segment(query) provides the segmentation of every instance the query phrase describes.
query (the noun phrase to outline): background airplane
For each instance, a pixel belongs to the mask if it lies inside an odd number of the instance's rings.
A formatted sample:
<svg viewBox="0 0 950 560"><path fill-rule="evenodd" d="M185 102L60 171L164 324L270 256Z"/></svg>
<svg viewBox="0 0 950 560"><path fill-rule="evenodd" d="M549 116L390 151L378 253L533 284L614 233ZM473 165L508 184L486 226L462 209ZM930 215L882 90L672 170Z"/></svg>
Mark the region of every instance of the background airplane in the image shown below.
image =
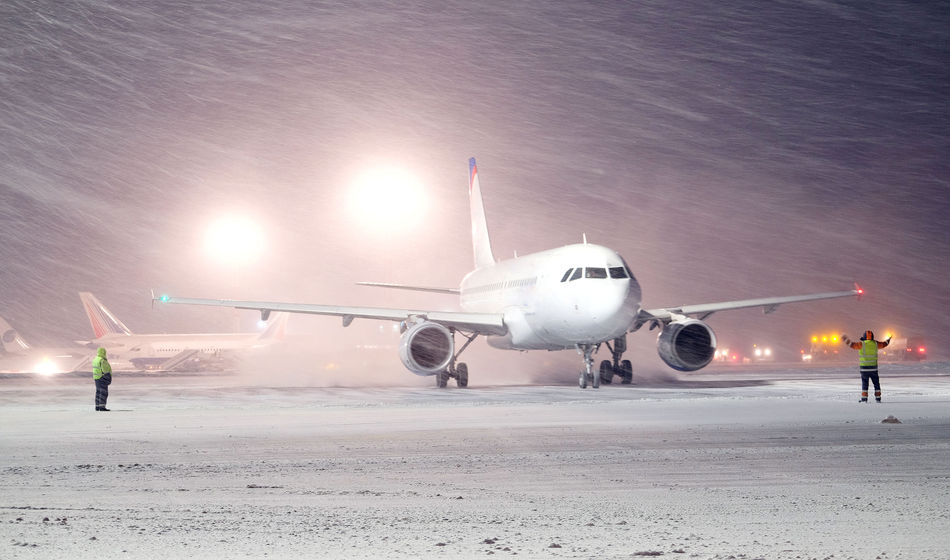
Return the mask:
<svg viewBox="0 0 950 560"><path fill-rule="evenodd" d="M2 352L0 352L0 373L34 373L48 375L77 371L81 370L90 364L93 354L89 349L77 346L60 348L52 347L34 347L28 343L21 336L4 318L0 317L0 340L2 340Z"/></svg>
<svg viewBox="0 0 950 560"><path fill-rule="evenodd" d="M625 335L646 325L660 330L656 347L663 362L679 371L696 371L713 361L717 339L705 319L717 311L758 307L768 314L782 304L861 295L860 287L845 291L644 309L641 305L641 288L624 259L613 249L585 242L500 261L493 256L475 160L469 159L469 191L475 269L463 278L458 289L381 284L385 287L458 294L461 311L439 311L256 301L223 300L161 296L158 300L165 303L230 307L259 310L264 318L274 311L340 316L345 327L357 318L397 321L401 324L400 360L415 375L435 375L439 388L453 377L461 388L468 385L468 367L457 358L479 336L486 336L489 345L501 349L524 350L554 350L575 349L583 358L585 366L579 377L579 386L585 389L590 381L594 388L618 375L623 383L630 383L633 373L631 362L622 358L627 347ZM612 360L602 360L598 373L594 371L594 355L603 344L610 350ZM455 333L463 335L465 343L456 352Z"/></svg>
<svg viewBox="0 0 950 560"><path fill-rule="evenodd" d="M226 366L243 352L265 347L283 339L289 314L275 313L261 333L205 333L183 334L135 334L90 292L80 292L80 297L96 338L86 343L89 348L106 347L110 362L114 369L154 370L161 371L192 368L206 369Z"/></svg>

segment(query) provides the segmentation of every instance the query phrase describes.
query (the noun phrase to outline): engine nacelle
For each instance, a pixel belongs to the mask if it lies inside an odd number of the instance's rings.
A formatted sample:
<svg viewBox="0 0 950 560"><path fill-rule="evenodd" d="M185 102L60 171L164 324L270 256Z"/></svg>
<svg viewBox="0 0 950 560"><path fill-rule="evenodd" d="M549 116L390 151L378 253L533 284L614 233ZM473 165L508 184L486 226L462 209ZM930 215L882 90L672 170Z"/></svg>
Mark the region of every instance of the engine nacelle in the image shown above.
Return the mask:
<svg viewBox="0 0 950 560"><path fill-rule="evenodd" d="M716 338L714 333L708 325L697 319L688 319L680 321L672 322L665 326L658 337L657 347L659 355L665 363L674 369L681 371L695 371L704 367L710 363L714 357L716 346Z"/></svg>
<svg viewBox="0 0 950 560"><path fill-rule="evenodd" d="M400 358L405 367L415 374L422 376L434 375L443 371L447 368L454 354L454 339L450 330L440 324L426 321L409 325L400 339L399 354Z"/></svg>

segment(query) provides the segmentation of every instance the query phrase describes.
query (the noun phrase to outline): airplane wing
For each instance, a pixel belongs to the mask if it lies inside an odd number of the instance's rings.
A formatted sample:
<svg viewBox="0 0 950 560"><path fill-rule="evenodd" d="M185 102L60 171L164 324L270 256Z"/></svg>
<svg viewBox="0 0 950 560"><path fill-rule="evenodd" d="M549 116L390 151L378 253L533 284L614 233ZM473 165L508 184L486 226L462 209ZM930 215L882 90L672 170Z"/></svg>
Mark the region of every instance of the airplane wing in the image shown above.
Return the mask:
<svg viewBox="0 0 950 560"><path fill-rule="evenodd" d="M844 291L810 294L795 296L773 297L704 304L678 306L645 310L641 310L631 330L636 330L647 323L651 323L651 329L674 320L678 317L697 315L701 321L714 313L719 311L759 307L763 308L763 312L767 314L776 310L778 306L783 304L863 295L863 290L856 283L853 289Z"/></svg>
<svg viewBox="0 0 950 560"><path fill-rule="evenodd" d="M418 291L447 294L458 295L461 291L457 288L449 288L427 287L400 284L373 282L356 282L357 285L395 289Z"/></svg>
<svg viewBox="0 0 950 560"><path fill-rule="evenodd" d="M397 321L426 320L462 331L487 335L504 335L508 331L501 314L457 312L449 311L435 311L347 306L337 306L313 304L274 302L206 299L163 296L158 297L153 296L153 302L176 304L214 306L256 310L265 316L272 312L282 312L337 316L342 318L344 326L348 326L355 318Z"/></svg>

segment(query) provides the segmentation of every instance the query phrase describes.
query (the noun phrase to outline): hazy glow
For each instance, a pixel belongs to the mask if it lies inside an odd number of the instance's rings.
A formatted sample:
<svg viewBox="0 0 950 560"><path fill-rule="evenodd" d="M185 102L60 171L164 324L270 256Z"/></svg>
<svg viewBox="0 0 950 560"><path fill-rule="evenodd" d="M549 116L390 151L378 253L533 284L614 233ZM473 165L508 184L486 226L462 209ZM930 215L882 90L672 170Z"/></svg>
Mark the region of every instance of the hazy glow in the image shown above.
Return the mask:
<svg viewBox="0 0 950 560"><path fill-rule="evenodd" d="M41 361L34 366L35 373L42 375L51 375L55 374L60 373L60 370L56 363L48 357L44 357Z"/></svg>
<svg viewBox="0 0 950 560"><path fill-rule="evenodd" d="M396 167L379 167L363 171L355 178L348 192L347 199L347 212L358 224L362 229L384 234L399 230L410 229L421 222L427 211L428 203L421 181L407 170Z"/></svg>
<svg viewBox="0 0 950 560"><path fill-rule="evenodd" d="M254 261L261 254L263 247L263 234L259 225L254 221L245 217L232 215L222 217L211 223L206 230L204 247L206 251L219 261L228 264L241 264Z"/></svg>

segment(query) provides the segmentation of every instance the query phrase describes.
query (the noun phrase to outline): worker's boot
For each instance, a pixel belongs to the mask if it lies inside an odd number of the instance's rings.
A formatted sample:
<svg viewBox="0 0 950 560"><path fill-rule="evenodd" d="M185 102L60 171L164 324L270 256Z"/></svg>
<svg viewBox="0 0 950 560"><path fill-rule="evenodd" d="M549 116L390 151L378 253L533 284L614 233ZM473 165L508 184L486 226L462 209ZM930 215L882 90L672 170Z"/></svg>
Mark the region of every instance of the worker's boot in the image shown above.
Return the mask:
<svg viewBox="0 0 950 560"><path fill-rule="evenodd" d="M860 398L859 402L864 403L868 402L868 393L867 391L863 391Z"/></svg>
<svg viewBox="0 0 950 560"><path fill-rule="evenodd" d="M875 399L877 403L881 403L882 402L881 397L881 391L875 391Z"/></svg>

